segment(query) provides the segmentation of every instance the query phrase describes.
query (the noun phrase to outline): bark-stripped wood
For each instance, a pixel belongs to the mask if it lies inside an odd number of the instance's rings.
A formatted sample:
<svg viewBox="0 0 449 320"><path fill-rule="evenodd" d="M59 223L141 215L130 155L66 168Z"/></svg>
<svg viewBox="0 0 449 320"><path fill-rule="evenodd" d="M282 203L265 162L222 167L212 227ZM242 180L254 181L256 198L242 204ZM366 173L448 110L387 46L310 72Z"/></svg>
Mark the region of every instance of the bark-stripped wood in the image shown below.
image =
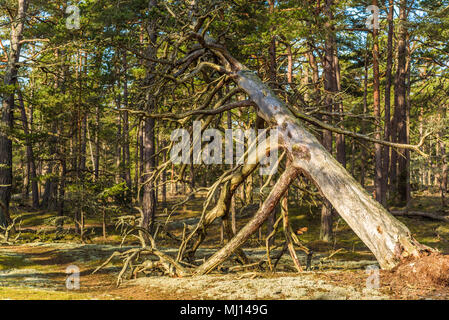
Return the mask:
<svg viewBox="0 0 449 320"><path fill-rule="evenodd" d="M306 129L303 125L292 113L283 101L279 99L269 87L265 84L251 71L232 57L226 49L211 41L201 40L201 36L196 34L192 37L199 39L200 43L214 51L229 69L229 73L238 86L246 92L249 97L259 108L259 115L271 125L278 127L280 144L287 152L293 166L303 171L306 176L317 185L323 195L332 205L375 256L383 269L390 269L396 266L406 257L419 257L425 251L432 251L433 249L420 244L413 238L408 228L401 222L395 218L381 205L370 196L366 191L319 142L315 136Z"/></svg>
<svg viewBox="0 0 449 320"><path fill-rule="evenodd" d="M265 222L280 200L287 190L289 186L297 177L300 171L296 168L291 166L286 169L273 188L267 198L252 219L248 222L246 226L241 229L234 238L230 241L221 249L217 252L195 271L196 275L207 274L223 262L242 246L251 235L258 230L261 225Z"/></svg>
<svg viewBox="0 0 449 320"><path fill-rule="evenodd" d="M267 122L278 127L281 144L287 150L293 165L303 170L308 177L313 181L341 216L374 254L382 268L389 269L397 265L404 257L411 256L418 257L424 247L418 244L412 237L408 228L389 213L366 192L361 186L318 141L314 135L307 131L303 125L294 117L282 101L258 78L251 71L242 69L235 72L235 79L237 83L259 107L261 115Z"/></svg>

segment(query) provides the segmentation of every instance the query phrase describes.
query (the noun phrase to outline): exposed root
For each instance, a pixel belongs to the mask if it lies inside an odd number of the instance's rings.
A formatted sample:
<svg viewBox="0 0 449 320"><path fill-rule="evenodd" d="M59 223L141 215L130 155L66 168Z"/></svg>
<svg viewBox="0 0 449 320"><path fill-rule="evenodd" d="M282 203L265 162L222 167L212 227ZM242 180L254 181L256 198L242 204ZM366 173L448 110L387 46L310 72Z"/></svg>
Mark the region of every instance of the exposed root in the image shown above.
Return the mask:
<svg viewBox="0 0 449 320"><path fill-rule="evenodd" d="M22 216L18 216L14 218L8 226L4 227L0 225L0 243L3 244L12 244L17 241L20 236L21 232L19 231L19 232L13 239L9 238L11 237L11 233L14 233L16 230L16 226L17 220ZM21 218L19 221L19 230L22 222Z"/></svg>
<svg viewBox="0 0 449 320"><path fill-rule="evenodd" d="M160 272L164 275L175 277L184 277L191 273L188 268L181 265L182 262L176 260L156 248L154 237L157 236L158 228L153 236L145 229L139 226L139 219L134 219L134 217L128 217L121 219L117 222L117 228L121 227L122 233L122 245L128 236L133 236L139 239L141 244L141 248L135 248L122 252L115 252L101 265L93 271L93 275L110 263L113 259L117 258L123 260L123 266L117 278L117 287L123 282L124 274L130 270L130 278L137 278L139 273L149 274L155 272ZM149 245L146 244L146 239L149 239Z"/></svg>
<svg viewBox="0 0 449 320"><path fill-rule="evenodd" d="M115 258L121 259L123 262L123 266L117 278L117 286L119 286L123 281L124 276L127 271L130 271L130 278L137 278L138 274L141 273L147 274L155 272L162 272L162 274L174 277L182 277L187 276L191 273L184 267L169 256L155 248L147 247L136 248L123 252L115 252L101 265L92 272L92 274L96 273L110 263ZM152 260L150 256L155 256L158 260Z"/></svg>

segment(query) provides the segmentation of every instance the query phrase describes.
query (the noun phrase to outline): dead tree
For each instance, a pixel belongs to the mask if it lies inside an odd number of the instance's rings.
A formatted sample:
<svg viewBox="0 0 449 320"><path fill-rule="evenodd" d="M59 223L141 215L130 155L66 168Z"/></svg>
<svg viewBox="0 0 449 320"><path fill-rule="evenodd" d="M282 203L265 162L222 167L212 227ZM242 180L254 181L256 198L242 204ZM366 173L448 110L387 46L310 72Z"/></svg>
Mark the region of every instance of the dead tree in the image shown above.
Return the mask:
<svg viewBox="0 0 449 320"><path fill-rule="evenodd" d="M291 166L303 172L310 180L314 182L322 194L331 204L376 257L381 267L385 269L391 269L408 257L418 258L425 252L427 253L434 250L421 244L414 239L406 226L394 217L381 205L372 198L365 190L317 140L294 115L283 101L279 99L269 87L265 84L251 71L232 57L226 49L211 39L206 39L200 34L191 32L191 37L219 57L223 65L210 65L214 69L227 73L258 107L258 114L270 125L278 128L280 145L286 151L291 162ZM413 149L410 145L403 148ZM201 266L201 270L208 269Z"/></svg>
<svg viewBox="0 0 449 320"><path fill-rule="evenodd" d="M172 45L174 54L167 55L168 59L159 59L156 54L149 59L155 67L151 76L155 77L151 83L154 100L168 92L173 92L176 87L183 86L195 77L201 77L206 84L204 90L190 99L195 109L183 113L173 112L158 114L152 110L127 110L144 118L174 121L184 125L195 116L204 120L202 126L207 126L213 117L233 109L255 106L259 117L263 118L267 124L266 128L277 128L279 135L279 148L286 153L289 165L251 221L237 233L229 242L202 265L184 274L204 274L211 271L239 250L248 238L257 230L280 200L288 188L297 178L300 173L316 185L322 195L334 208L373 253L383 269L392 269L407 258L418 258L435 250L419 243L414 239L406 226L398 220L368 194L364 189L320 143L316 137L308 130L302 120L323 129L392 147L412 150L423 154L420 148L424 139L417 146L383 141L324 123L314 117L303 115L277 97L275 93L254 73L234 58L223 45L206 36L209 24L205 23L210 16L198 14L198 18L191 26L176 28L183 31L172 39L177 39ZM203 214L195 230L187 237L184 229L182 245L174 262L186 264L183 260L184 253L189 250L188 242L198 235L192 249L193 254L204 238L207 227L216 219L225 217L229 214L230 202L235 191L248 177L257 165L239 167L226 173L209 189L210 193L221 185L219 201L208 210L212 196L205 202ZM233 81L237 87L224 99L219 99L212 109L208 109L224 82L229 80ZM169 163L164 163L156 167L146 181L156 180ZM126 261L132 260L149 245L142 243L142 248L120 256ZM181 46L190 50L180 58L178 54ZM184 168L176 181L185 182ZM246 95L247 99L242 101L242 92Z"/></svg>

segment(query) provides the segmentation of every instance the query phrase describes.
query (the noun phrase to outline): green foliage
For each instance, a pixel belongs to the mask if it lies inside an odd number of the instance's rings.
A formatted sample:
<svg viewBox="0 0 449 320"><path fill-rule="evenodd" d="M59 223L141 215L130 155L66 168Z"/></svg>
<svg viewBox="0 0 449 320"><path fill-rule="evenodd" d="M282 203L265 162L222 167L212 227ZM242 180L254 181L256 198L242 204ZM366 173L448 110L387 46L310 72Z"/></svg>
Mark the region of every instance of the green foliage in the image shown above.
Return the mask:
<svg viewBox="0 0 449 320"><path fill-rule="evenodd" d="M111 202L116 205L121 206L127 206L131 201L131 192L128 187L127 188L126 182L121 182L123 183L116 184L111 187L107 188L106 188L101 192L98 194L98 198L104 202Z"/></svg>

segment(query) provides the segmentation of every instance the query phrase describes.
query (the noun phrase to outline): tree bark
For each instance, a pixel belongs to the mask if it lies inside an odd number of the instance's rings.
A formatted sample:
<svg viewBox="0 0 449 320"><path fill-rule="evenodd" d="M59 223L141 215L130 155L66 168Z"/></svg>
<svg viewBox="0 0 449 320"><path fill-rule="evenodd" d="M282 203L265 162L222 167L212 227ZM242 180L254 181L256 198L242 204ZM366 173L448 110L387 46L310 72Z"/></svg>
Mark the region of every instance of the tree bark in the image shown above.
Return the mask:
<svg viewBox="0 0 449 320"><path fill-rule="evenodd" d="M126 182L127 187L131 190L132 186L131 177L130 159L129 132L129 120L128 111L124 109L123 114L123 162L124 178ZM123 69L124 67L123 74L124 74L123 81L123 104L125 109L129 108L128 107L128 78L127 74L128 70L126 50L125 52L124 50L122 60L123 58Z"/></svg>
<svg viewBox="0 0 449 320"><path fill-rule="evenodd" d="M10 50L8 56L8 63L6 67L3 80L3 84L10 87L11 91L3 95L2 100L3 100L1 113L0 132L0 226L7 226L9 221L9 205L11 196L12 184L12 142L10 135L13 128L13 114L15 90L15 86L17 82L18 64L20 55L21 47L20 41L23 33L26 13L28 5L28 0L17 0L17 13L11 24L11 29Z"/></svg>
<svg viewBox="0 0 449 320"><path fill-rule="evenodd" d="M407 58L408 54L407 45L407 31L406 27L407 11L407 0L401 0L400 4L398 46L398 59L397 74L395 88L396 102L395 109L395 113L397 113L397 139L399 143L407 143L407 91L406 87L407 67ZM397 175L398 189L398 195L401 203L406 203L408 197L407 186L407 150L399 150Z"/></svg>
<svg viewBox="0 0 449 320"><path fill-rule="evenodd" d="M145 121L143 142L144 150L144 180L142 205L143 215L141 226L147 230L151 233L152 231L156 208L156 198L154 186L154 181L146 181L154 169L155 167L155 146L154 127L155 123L154 119L146 119Z"/></svg>
<svg viewBox="0 0 449 320"><path fill-rule="evenodd" d="M28 118L23 99L23 98L19 90L18 94L20 110L21 110L21 115L23 126L24 133L26 137L26 148L27 164L29 169L28 173L31 181L32 199L32 208L39 208L39 197L37 177L36 171L36 167L34 158L34 154L32 146L32 143L30 139L30 132L28 122Z"/></svg>
<svg viewBox="0 0 449 320"><path fill-rule="evenodd" d="M142 203L142 215L141 226L152 234L156 209L156 197L154 187L154 181L146 181L155 168L155 122L154 118L148 118L144 120L143 137L143 166L144 172L143 179L144 181ZM147 48L146 55L151 58L156 56L156 44L157 38L156 21L152 20L148 25L147 30L150 42ZM146 99L146 106L147 111L154 111L156 108L156 102L155 97L151 96L150 90L147 90ZM147 63L147 75L145 81L145 86L150 86L152 83L152 78L151 73L155 63ZM149 0L149 8L152 9L157 6L157 0ZM149 239L144 234L144 239L148 242Z"/></svg>
<svg viewBox="0 0 449 320"><path fill-rule="evenodd" d="M387 54L386 69L385 78L386 76L385 93L385 110L384 117L385 121L384 128L384 141L390 141L391 127L391 92L392 76L393 54L393 34L394 30L393 19L393 0L389 0L389 5L387 18L388 24ZM388 171L390 160L390 148L386 146L383 146L382 159L382 169L384 173L381 182L384 192L382 195L381 203L385 206L387 204L388 180Z"/></svg>
<svg viewBox="0 0 449 320"><path fill-rule="evenodd" d="M373 105L375 121L375 138L381 141L381 123L380 118L381 114L380 109L380 86L379 63L379 53L378 34L378 30L373 26L372 34L373 40L372 56L373 58ZM382 146L376 142L375 147L375 161L374 159L375 167L374 181L375 191L375 199L383 205L385 206L387 204L382 202L382 199L385 199L384 192L385 192L382 187L383 174L382 157ZM373 0L372 4L377 7L378 5L378 0Z"/></svg>
<svg viewBox="0 0 449 320"><path fill-rule="evenodd" d="M56 207L57 191L57 184L55 180L54 173L55 164L54 164L52 159L49 159L47 163L45 173L48 177L45 183L44 190L42 195L42 199L40 205L41 208L45 208L53 211ZM58 141L56 137L57 133L56 121L52 125L52 135L50 139L50 145L49 152L52 158L57 155L57 150L56 146Z"/></svg>
<svg viewBox="0 0 449 320"><path fill-rule="evenodd" d="M363 115L366 115L368 112L367 104L368 82L368 42L366 45L364 69L364 83L363 106ZM360 183L364 188L365 186L366 170L366 154L365 152L361 152L360 179ZM366 134L366 124L364 120L362 120L361 123L361 128L360 130L362 134Z"/></svg>
<svg viewBox="0 0 449 320"><path fill-rule="evenodd" d="M337 84L336 60L335 53L336 54L334 29L331 24L333 20L333 15L332 10L333 0L326 0L325 5L325 13L328 20L325 24L325 26L328 31L325 41L325 54L323 63L324 75L324 83L326 111L330 113L334 112L334 94L338 91ZM321 220L320 239L324 241L330 241L332 238L332 228L333 220L332 207L330 203L327 199L323 199L323 204L321 214ZM325 130L322 139L323 145L329 153L332 153L332 149L333 141L332 132ZM332 121L331 116L327 115L323 119L325 123L331 124ZM341 147L342 139L338 140L339 147L341 153Z"/></svg>
<svg viewBox="0 0 449 320"><path fill-rule="evenodd" d="M96 181L98 181L99 176L100 158L100 142L99 135L101 128L101 124L100 119L101 115L100 114L100 109L98 105L96 108L95 130L95 145L94 166L94 176Z"/></svg>

